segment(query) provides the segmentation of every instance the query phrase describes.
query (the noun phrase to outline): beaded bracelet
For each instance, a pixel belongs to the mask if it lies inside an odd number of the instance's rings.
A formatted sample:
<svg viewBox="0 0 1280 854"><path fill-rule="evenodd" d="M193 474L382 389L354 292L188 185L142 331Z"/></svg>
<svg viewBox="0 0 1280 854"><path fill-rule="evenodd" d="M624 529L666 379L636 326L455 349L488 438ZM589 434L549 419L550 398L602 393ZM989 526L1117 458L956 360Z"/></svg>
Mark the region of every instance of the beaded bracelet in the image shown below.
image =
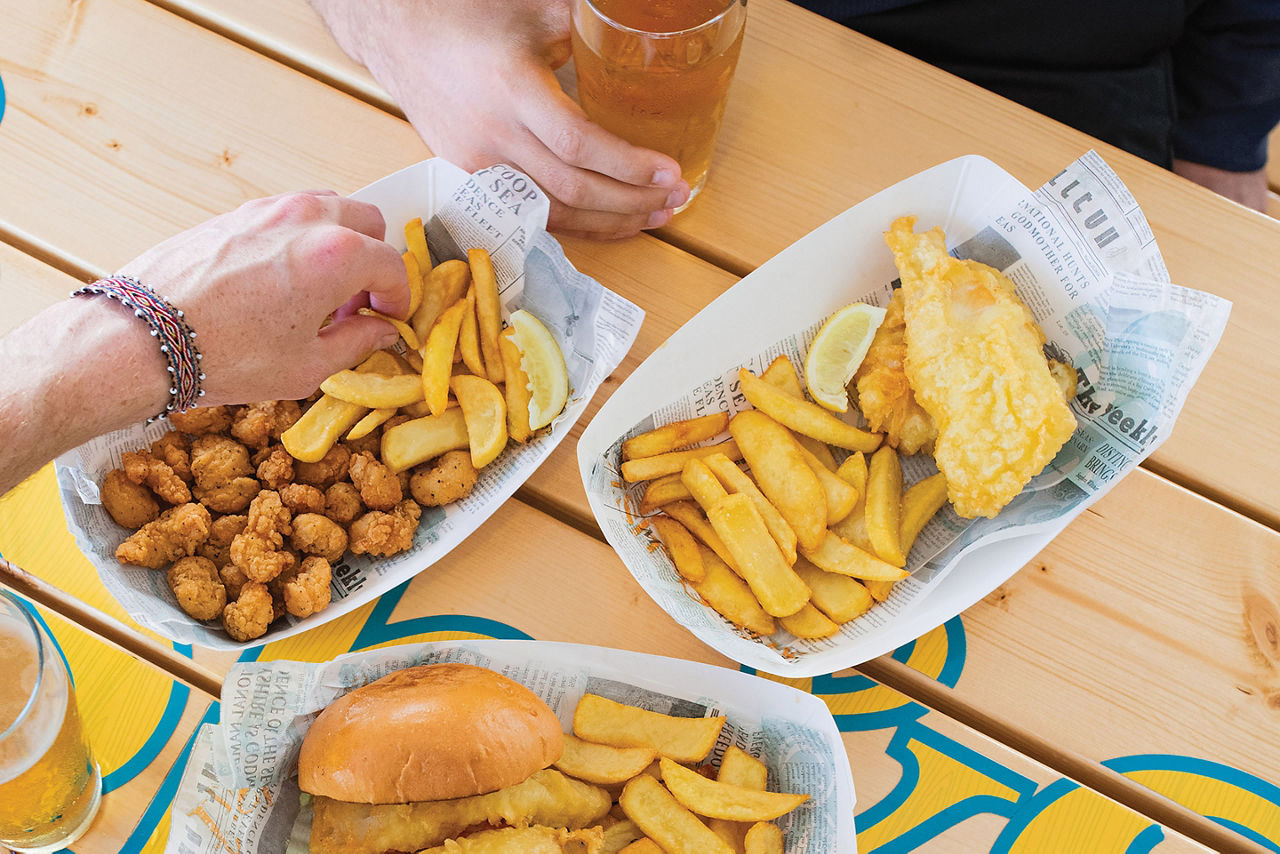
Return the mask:
<svg viewBox="0 0 1280 854"><path fill-rule="evenodd" d="M173 377L169 390L170 398L164 411L147 419L148 424L174 411L184 411L195 406L198 399L206 394L201 386L206 374L198 368L202 357L194 342L196 334L185 321L183 312L172 305L136 280L126 276L115 275L92 283L72 292L71 297L98 294L117 300L150 326L150 335L160 340L160 348L168 362L167 372Z"/></svg>

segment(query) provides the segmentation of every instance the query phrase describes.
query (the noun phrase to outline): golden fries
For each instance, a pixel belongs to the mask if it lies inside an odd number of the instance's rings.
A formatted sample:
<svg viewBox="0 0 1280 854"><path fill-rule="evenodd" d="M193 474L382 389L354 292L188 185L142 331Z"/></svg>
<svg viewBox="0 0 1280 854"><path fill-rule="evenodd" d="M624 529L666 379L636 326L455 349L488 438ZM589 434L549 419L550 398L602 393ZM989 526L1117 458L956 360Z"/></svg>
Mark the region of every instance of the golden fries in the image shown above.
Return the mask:
<svg viewBox="0 0 1280 854"><path fill-rule="evenodd" d="M701 581L690 583L694 590L710 607L730 622L749 632L763 636L772 635L777 629L774 620L761 606L751 589L717 554L703 545L699 550L702 561L704 577Z"/></svg>
<svg viewBox="0 0 1280 854"><path fill-rule="evenodd" d="M695 500L702 508L704 512L710 515L710 510L717 502L728 494L722 484L701 459L693 458L687 461L681 474L681 480Z"/></svg>
<svg viewBox="0 0 1280 854"><path fill-rule="evenodd" d="M704 458L704 462L729 492L744 494L750 499L760 513L766 527L777 544L788 564L795 564L797 541L794 531L774 505L770 503L751 478L726 457L721 454L713 454Z"/></svg>
<svg viewBox="0 0 1280 854"><path fill-rule="evenodd" d="M756 484L792 528L801 547L816 547L825 534L828 525L826 499L820 482L807 463L789 431L761 411L748 410L735 415L730 422L730 431L752 471Z"/></svg>
<svg viewBox="0 0 1280 854"><path fill-rule="evenodd" d="M415 217L406 223L403 229L408 253L414 258L420 278L432 269L432 265L423 222L420 217Z"/></svg>
<svg viewBox="0 0 1280 854"><path fill-rule="evenodd" d="M499 337L499 348L503 359L505 380L504 387L506 398L508 418L508 433L511 438L522 444L528 441L531 435L529 408L530 394L528 386L528 378L521 367L521 355L513 340L514 330L507 327Z"/></svg>
<svg viewBox="0 0 1280 854"><path fill-rule="evenodd" d="M650 839L655 841L665 854L734 854L733 850L684 806L657 780L647 775L639 775L626 784L619 801L626 814Z"/></svg>
<svg viewBox="0 0 1280 854"><path fill-rule="evenodd" d="M869 464L865 513L867 532L875 553L885 561L898 567L905 566L906 559L901 543L901 525L902 473L896 450L887 445L874 452Z"/></svg>
<svg viewBox="0 0 1280 854"><path fill-rule="evenodd" d="M709 548L736 574L741 575L736 562L725 545L696 504L689 501L675 501L664 505L663 509L665 513L678 521L696 537Z"/></svg>
<svg viewBox="0 0 1280 854"><path fill-rule="evenodd" d="M837 624L851 620L868 611L875 602L869 588L850 576L823 570L801 557L793 568L811 590L811 601L814 606Z"/></svg>
<svg viewBox="0 0 1280 854"><path fill-rule="evenodd" d="M766 612L776 617L788 616L799 610L809 601L809 590L786 562L765 525L758 511L747 496L733 493L719 500L708 515L712 527L733 556L742 575Z"/></svg>
<svg viewBox="0 0 1280 854"><path fill-rule="evenodd" d="M420 341L425 341L431 328L446 309L464 297L471 278L470 269L466 262L454 258L443 262L424 274L423 296L420 304L412 319L412 326Z"/></svg>
<svg viewBox="0 0 1280 854"><path fill-rule="evenodd" d="M640 503L640 512L646 515L663 506L672 502L692 500L693 496L683 482L681 472L653 479L648 482Z"/></svg>
<svg viewBox="0 0 1280 854"><path fill-rule="evenodd" d="M459 374L452 377L450 386L463 414L473 464L478 470L496 458L506 446L508 436L505 400L502 391L487 379L471 375Z"/></svg>
<svg viewBox="0 0 1280 854"><path fill-rule="evenodd" d="M451 450L469 449L470 445L464 416L460 407L445 409L442 415L419 418L397 425L383 433L381 445L382 461L394 472L403 471Z"/></svg>
<svg viewBox="0 0 1280 854"><path fill-rule="evenodd" d="M812 550L802 550L802 554L813 564L821 569L866 580L895 581L907 576L907 572L882 560L878 557L851 544L829 530L819 548Z"/></svg>
<svg viewBox="0 0 1280 854"><path fill-rule="evenodd" d="M840 478L815 455L809 451L799 442L797 436L797 444L806 462L817 478L825 496L827 508L827 524L832 525L844 519L853 509L859 498L859 492L845 481Z"/></svg>
<svg viewBox="0 0 1280 854"><path fill-rule="evenodd" d="M670 517L661 515L651 518L650 523L666 548L679 575L688 581L696 583L704 580L706 573L697 540L693 536L682 524Z"/></svg>
<svg viewBox="0 0 1280 854"><path fill-rule="evenodd" d="M331 375L321 384L321 390L328 395L370 409L398 408L423 399L423 385L419 377L402 374L393 376L345 370Z"/></svg>
<svg viewBox="0 0 1280 854"><path fill-rule="evenodd" d="M568 775L592 784L603 785L620 784L640 774L658 758L657 751L651 747L621 748L585 741L567 733L564 740L564 749L559 760L553 763L555 768Z"/></svg>
<svg viewBox="0 0 1280 854"><path fill-rule="evenodd" d="M710 818L719 818L732 821L768 821L785 814L808 800L809 795L772 792L749 788L707 778L663 756L659 761L663 782L677 801L694 813Z"/></svg>
<svg viewBox="0 0 1280 854"><path fill-rule="evenodd" d="M323 458L343 434L353 427L367 412L367 408L323 394L302 416L297 422L282 433L281 441L287 451L296 459L303 462L317 462Z"/></svg>
<svg viewBox="0 0 1280 854"><path fill-rule="evenodd" d="M744 839L744 854L784 854L782 830L776 825L766 822L757 822L750 827Z"/></svg>
<svg viewBox="0 0 1280 854"><path fill-rule="evenodd" d="M700 762L711 750L725 721L723 717L699 718L674 717L629 706L592 694L585 694L578 705L573 716L573 733L581 739L616 747L650 747L662 755L680 762Z"/></svg>
<svg viewBox="0 0 1280 854"><path fill-rule="evenodd" d="M729 420L729 413L715 413L709 415L673 422L638 435L622 443L622 460L627 460L664 454L684 448L715 437L727 429Z"/></svg>
<svg viewBox="0 0 1280 854"><path fill-rule="evenodd" d="M467 303L464 297L452 304L440 317L439 321L431 328L423 355L424 362L421 377L423 396L435 416L441 415L446 410L450 379L452 375L453 355Z"/></svg>
<svg viewBox="0 0 1280 854"><path fill-rule="evenodd" d="M900 534L901 551L905 554L909 553L918 535L928 521L947 502L948 488L945 476L940 472L914 484L903 492L901 503Z"/></svg>
<svg viewBox="0 0 1280 854"><path fill-rule="evenodd" d="M780 618L780 622L783 627L798 638L807 639L818 639L828 637L838 632L839 626L811 603L807 603L802 609L791 615Z"/></svg>
<svg viewBox="0 0 1280 854"><path fill-rule="evenodd" d="M492 382L499 383L504 381L504 367L498 344L498 337L502 327L501 303L492 261L487 251L481 248L473 248L468 251L468 259L475 291L475 309L480 347L488 377Z"/></svg>
<svg viewBox="0 0 1280 854"><path fill-rule="evenodd" d="M732 439L717 445L707 446L666 453L648 457L636 458L622 463L621 472L624 479L630 482L649 480L669 474L681 473L686 462L691 459L719 452L733 460L741 459L742 455L737 443Z"/></svg>
<svg viewBox="0 0 1280 854"><path fill-rule="evenodd" d="M406 251L402 256L406 270L406 274L410 295L410 300L408 312L408 317L411 318L421 303L424 288L420 263L412 251Z"/></svg>
<svg viewBox="0 0 1280 854"><path fill-rule="evenodd" d="M745 368L739 370L739 379L743 393L752 405L790 429L834 446L856 451L872 452L880 445L881 434L870 433L848 424L821 407L791 395L757 377Z"/></svg>
<svg viewBox="0 0 1280 854"><path fill-rule="evenodd" d="M473 285L466 294L467 307L463 313L457 346L460 353L462 362L473 375L487 379L488 377L480 351L475 308L475 289Z"/></svg>

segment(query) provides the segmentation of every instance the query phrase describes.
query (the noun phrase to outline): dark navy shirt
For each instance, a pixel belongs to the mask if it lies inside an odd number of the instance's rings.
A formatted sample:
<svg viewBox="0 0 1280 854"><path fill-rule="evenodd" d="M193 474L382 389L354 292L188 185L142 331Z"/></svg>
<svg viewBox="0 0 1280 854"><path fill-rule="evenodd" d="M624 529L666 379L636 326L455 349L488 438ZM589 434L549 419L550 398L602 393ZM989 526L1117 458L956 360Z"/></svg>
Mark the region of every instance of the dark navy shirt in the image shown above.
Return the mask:
<svg viewBox="0 0 1280 854"><path fill-rule="evenodd" d="M1251 171L1265 166L1267 136L1280 120L1280 0L897 0L797 0L803 6L1070 125L1168 168L1174 157L1234 171Z"/></svg>

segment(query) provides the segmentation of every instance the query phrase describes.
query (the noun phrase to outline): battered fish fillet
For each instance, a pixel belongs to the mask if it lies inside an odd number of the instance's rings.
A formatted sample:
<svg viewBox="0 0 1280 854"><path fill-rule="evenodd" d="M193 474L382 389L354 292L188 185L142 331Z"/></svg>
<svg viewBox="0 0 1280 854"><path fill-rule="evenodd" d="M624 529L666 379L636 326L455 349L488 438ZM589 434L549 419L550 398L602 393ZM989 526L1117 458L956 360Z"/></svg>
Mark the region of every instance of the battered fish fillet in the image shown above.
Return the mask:
<svg viewBox="0 0 1280 854"><path fill-rule="evenodd" d="M884 433L886 442L904 454L914 454L922 450L930 451L938 433L932 418L918 403L904 370L906 354L904 302L901 289L895 291L886 308L886 313L854 378L858 405L872 431Z"/></svg>
<svg viewBox="0 0 1280 854"><path fill-rule="evenodd" d="M318 796L314 798L314 815L310 838L311 854L380 854L387 851L412 852L438 845L476 825L506 825L522 827L535 824L576 830L596 824L609 810L613 800L604 789L566 777L554 769L537 771L522 783L488 794L451 800L400 804L353 804Z"/></svg>
<svg viewBox="0 0 1280 854"><path fill-rule="evenodd" d="M918 400L938 425L934 456L948 483L950 500L961 517L994 516L1050 461L1075 430L1076 422L1043 355L1044 334L1006 276L986 265L950 257L940 227L914 235L915 217L900 217L885 236L901 275L906 324L906 374Z"/></svg>
<svg viewBox="0 0 1280 854"><path fill-rule="evenodd" d="M443 845L422 851L417 854L508 854L513 851L522 854L565 854L570 851L576 854L596 854L604 845L603 830L599 827L575 831L539 826L524 828L511 828L483 831L454 840L446 840Z"/></svg>

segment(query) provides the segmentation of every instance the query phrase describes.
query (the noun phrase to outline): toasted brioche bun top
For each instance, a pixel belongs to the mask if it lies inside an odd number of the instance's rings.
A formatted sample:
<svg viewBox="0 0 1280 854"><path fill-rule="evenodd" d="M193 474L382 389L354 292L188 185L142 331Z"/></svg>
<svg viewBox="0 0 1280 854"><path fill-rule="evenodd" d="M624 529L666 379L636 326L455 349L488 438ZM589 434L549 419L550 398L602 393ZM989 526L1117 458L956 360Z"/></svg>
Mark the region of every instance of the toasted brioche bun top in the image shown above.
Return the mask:
<svg viewBox="0 0 1280 854"><path fill-rule="evenodd" d="M528 688L486 668L461 663L416 666L395 672L342 696L320 712L302 743L299 761L299 785L303 791L353 803L386 804L449 799L487 793L518 783L561 758L564 739L561 724L550 708Z"/></svg>

